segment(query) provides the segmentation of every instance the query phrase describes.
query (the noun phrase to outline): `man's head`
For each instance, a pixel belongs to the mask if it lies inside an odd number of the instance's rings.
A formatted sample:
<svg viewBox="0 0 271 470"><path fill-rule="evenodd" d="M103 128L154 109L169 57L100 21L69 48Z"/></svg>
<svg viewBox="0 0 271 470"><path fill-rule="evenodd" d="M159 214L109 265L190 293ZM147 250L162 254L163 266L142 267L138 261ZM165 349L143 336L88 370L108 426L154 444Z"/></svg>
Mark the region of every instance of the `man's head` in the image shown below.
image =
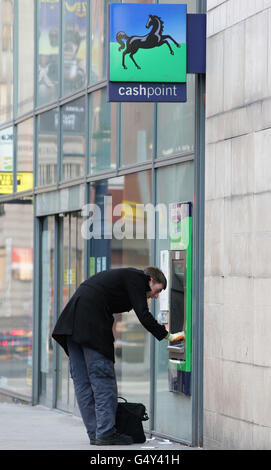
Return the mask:
<svg viewBox="0 0 271 470"><path fill-rule="evenodd" d="M167 287L167 280L165 276L161 270L159 268L155 267L148 267L144 269L144 273L150 277L149 283L150 289L150 291L147 291L147 298L157 298L161 291Z"/></svg>

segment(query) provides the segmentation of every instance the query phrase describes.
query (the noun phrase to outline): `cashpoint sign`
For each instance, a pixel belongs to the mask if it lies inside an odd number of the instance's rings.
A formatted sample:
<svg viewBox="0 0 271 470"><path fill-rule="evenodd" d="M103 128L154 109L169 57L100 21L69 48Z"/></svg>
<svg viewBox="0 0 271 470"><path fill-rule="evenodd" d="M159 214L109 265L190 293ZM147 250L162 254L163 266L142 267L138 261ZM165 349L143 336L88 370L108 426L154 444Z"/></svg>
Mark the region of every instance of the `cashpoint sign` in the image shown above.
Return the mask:
<svg viewBox="0 0 271 470"><path fill-rule="evenodd" d="M108 40L108 101L117 102L187 102L187 73L206 73L206 15L187 14L187 4L144 4L130 3L126 4L112 3L108 6L109 35Z"/></svg>

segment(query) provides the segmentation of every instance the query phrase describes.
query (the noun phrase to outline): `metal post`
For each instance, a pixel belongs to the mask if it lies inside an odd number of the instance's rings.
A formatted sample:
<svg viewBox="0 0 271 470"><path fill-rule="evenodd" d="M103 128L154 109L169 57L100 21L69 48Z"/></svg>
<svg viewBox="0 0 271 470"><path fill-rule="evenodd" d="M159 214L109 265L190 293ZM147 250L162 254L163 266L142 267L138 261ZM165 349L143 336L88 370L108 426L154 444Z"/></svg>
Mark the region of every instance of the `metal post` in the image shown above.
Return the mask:
<svg viewBox="0 0 271 470"><path fill-rule="evenodd" d="M55 216L55 234L54 241L55 239L54 250L54 324L56 323L58 316L58 311L60 303L60 294L59 296L60 288L60 263L62 259L60 252L60 242L62 233L60 225L60 220L58 216ZM52 403L52 407L56 409L57 403L57 386L58 364L58 360L57 355L58 351L58 347L55 341L53 341L53 384Z"/></svg>
<svg viewBox="0 0 271 470"><path fill-rule="evenodd" d="M203 437L203 339L203 318L204 296L204 166L205 144L204 134L205 122L204 96L205 90L205 77L201 75L196 78L197 88L197 94L196 98L197 104L196 123L196 142L195 165L195 203L193 232L194 236L194 252L193 293L193 320L192 331L193 337L192 356L193 360L192 375L192 413L193 417L192 424L192 445L201 446Z"/></svg>
<svg viewBox="0 0 271 470"><path fill-rule="evenodd" d="M41 238L42 222L36 215L36 197L34 197L34 228L33 233L34 243L33 250L35 254L33 264L33 320L32 335L33 339L32 350L32 404L35 405L39 402L40 386L39 374L40 366L40 309L41 305L39 292L41 292L41 263L39 263L41 255Z"/></svg>

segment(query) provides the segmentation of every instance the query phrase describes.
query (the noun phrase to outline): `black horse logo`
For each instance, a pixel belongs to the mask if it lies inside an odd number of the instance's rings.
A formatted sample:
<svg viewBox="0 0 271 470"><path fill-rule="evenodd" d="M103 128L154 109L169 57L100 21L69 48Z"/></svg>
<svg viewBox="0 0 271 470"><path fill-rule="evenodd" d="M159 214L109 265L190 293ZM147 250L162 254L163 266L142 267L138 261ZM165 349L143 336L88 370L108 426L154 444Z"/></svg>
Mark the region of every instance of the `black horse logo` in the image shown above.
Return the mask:
<svg viewBox="0 0 271 470"><path fill-rule="evenodd" d="M122 65L126 70L125 59L125 55L129 54L135 65L138 69L142 69L136 62L133 56L137 52L139 48L148 49L161 46L166 43L169 48L171 54L174 55L173 51L170 44L167 39L172 40L177 47L182 47L169 35L162 35L164 23L160 17L152 15L149 15L148 21L145 28L149 28L152 26L150 33L144 36L127 36L125 32L121 31L117 33L116 38L120 45L119 50L120 51L125 48L125 44L123 41L123 39L127 40L126 45L126 50L123 51L122 58Z"/></svg>

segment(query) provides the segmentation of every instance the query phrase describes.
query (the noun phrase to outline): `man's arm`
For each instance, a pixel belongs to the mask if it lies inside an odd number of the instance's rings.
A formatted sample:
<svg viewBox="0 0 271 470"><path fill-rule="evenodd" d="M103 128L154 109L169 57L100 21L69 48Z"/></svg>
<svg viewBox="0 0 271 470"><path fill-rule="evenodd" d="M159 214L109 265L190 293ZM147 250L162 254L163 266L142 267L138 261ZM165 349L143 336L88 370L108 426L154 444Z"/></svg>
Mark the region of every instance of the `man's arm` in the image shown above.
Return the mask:
<svg viewBox="0 0 271 470"><path fill-rule="evenodd" d="M144 280L138 274L135 278L129 276L125 281L127 291L133 308L140 322L152 335L156 337L159 341L165 338L168 334L168 332L164 326L158 323L150 312L148 307L145 286Z"/></svg>

